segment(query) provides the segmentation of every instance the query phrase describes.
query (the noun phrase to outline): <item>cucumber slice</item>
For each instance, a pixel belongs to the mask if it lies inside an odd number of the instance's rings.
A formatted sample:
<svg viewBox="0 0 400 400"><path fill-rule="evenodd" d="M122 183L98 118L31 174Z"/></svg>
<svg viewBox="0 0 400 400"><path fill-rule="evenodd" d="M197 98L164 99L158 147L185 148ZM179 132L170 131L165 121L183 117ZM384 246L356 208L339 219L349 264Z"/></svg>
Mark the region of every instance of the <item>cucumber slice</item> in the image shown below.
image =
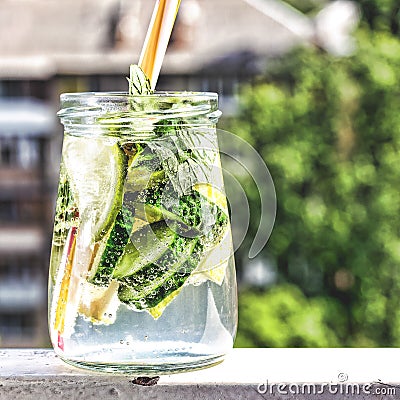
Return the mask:
<svg viewBox="0 0 400 400"><path fill-rule="evenodd" d="M121 301L136 309L145 309L152 308L163 301L168 296L182 286L191 273L196 267L199 261L202 246L199 243L198 239L190 239L181 237L177 235L169 250L155 263L148 264L136 273L121 280L118 296Z"/></svg>
<svg viewBox="0 0 400 400"><path fill-rule="evenodd" d="M127 191L132 193L139 192L146 189L158 186L163 184L165 180L165 174L163 170L152 172L147 168L143 166L136 168L134 173L130 173L127 178L126 182L125 187Z"/></svg>
<svg viewBox="0 0 400 400"><path fill-rule="evenodd" d="M200 244L194 244L193 254L182 264L172 269L169 274L164 276L163 279L148 287L141 294L141 298L130 301L139 309L146 309L153 308L160 304L165 299L173 293L182 287L191 274L196 268L200 260L200 255L202 252L202 248Z"/></svg>
<svg viewBox="0 0 400 400"><path fill-rule="evenodd" d="M126 180L125 187L126 191L132 193L139 192L147 188L151 188L165 183L165 172L161 168L160 162L154 153L147 147L145 147L137 158L131 164L128 170Z"/></svg>
<svg viewBox="0 0 400 400"><path fill-rule="evenodd" d="M138 217L146 221L150 224L164 220L182 222L181 218L177 215L169 211L164 207L157 205L148 204L140 202L134 202L136 213ZM186 226L187 230L190 228Z"/></svg>
<svg viewBox="0 0 400 400"><path fill-rule="evenodd" d="M94 262L94 266L92 266L92 276L88 281L99 286L104 286L108 285L114 272L115 266L124 252L124 250L129 240L134 220L133 213L128 208L124 207L118 213L114 224L109 235L105 246L102 250L100 260Z"/></svg>
<svg viewBox="0 0 400 400"><path fill-rule="evenodd" d="M119 279L131 275L135 273L147 265L156 262L162 255L168 251L168 248L173 242L176 237L176 233L172 231L164 221L151 225L144 226L143 228L132 234L131 240L127 245L123 255L116 267L113 273L114 278Z"/></svg>
<svg viewBox="0 0 400 400"><path fill-rule="evenodd" d="M228 217L225 210L205 197L197 191L194 191L190 194L181 197L178 203L166 208L162 203L162 190L147 190L144 196L145 203L137 200L133 201L137 216L151 224L162 220L173 221L178 223L181 232L190 232L190 236L202 236L211 246L212 242L218 243L222 238L226 230L228 223Z"/></svg>

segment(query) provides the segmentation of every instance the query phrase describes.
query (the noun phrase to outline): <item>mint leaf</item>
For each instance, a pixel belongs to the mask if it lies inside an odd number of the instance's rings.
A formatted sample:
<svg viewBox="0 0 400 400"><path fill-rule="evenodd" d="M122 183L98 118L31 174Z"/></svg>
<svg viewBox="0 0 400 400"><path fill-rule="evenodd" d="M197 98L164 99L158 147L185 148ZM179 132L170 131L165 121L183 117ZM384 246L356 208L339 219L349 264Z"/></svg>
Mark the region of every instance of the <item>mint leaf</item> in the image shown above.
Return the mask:
<svg viewBox="0 0 400 400"><path fill-rule="evenodd" d="M195 184L208 182L214 165L215 147L211 137L205 132L200 132L189 127L187 122L182 120L176 122L176 125L158 126L156 131L163 139L149 141L148 145L158 157L165 172L178 196L188 195ZM166 121L167 124L172 121Z"/></svg>
<svg viewBox="0 0 400 400"><path fill-rule="evenodd" d="M206 128L204 132L191 128L190 120L186 120L182 118L169 118L167 114L164 119L159 119L154 127L154 131L160 139L151 140L146 143L149 147L157 156L166 174L178 196L188 195L195 184L208 182L214 165L213 160L214 160L216 145L213 140L214 136L207 133ZM136 65L130 65L129 92L130 95L144 95L154 93L151 88L150 82L140 67ZM166 110L173 108L179 111L180 105L178 100L171 98L162 103L155 105ZM131 109L137 111L152 108L142 102L139 104L132 98L131 105ZM182 107L188 108L188 104L182 102ZM149 98L147 102L153 102Z"/></svg>
<svg viewBox="0 0 400 400"><path fill-rule="evenodd" d="M130 76L131 77L127 78L129 85L129 95L142 95L151 94L154 92L151 88L150 80L147 77L141 68L137 65L132 64L130 67Z"/></svg>

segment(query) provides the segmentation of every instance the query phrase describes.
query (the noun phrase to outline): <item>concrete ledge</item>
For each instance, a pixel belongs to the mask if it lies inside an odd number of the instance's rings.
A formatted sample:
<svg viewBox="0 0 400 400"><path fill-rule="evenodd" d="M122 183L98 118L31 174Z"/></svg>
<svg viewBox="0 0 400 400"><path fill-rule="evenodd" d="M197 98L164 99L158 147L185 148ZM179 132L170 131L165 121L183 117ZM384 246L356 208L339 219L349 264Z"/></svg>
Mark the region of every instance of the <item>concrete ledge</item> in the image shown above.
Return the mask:
<svg viewBox="0 0 400 400"><path fill-rule="evenodd" d="M400 358L400 349L235 349L222 364L208 369L188 373L161 376L157 384L152 386L145 386L138 384L134 376L91 373L67 365L57 358L52 350L32 350L0 349L0 400L40 399L172 399L176 400L203 399L215 400L230 399L341 399L349 397L360 399L400 399L400 374L395 362Z"/></svg>

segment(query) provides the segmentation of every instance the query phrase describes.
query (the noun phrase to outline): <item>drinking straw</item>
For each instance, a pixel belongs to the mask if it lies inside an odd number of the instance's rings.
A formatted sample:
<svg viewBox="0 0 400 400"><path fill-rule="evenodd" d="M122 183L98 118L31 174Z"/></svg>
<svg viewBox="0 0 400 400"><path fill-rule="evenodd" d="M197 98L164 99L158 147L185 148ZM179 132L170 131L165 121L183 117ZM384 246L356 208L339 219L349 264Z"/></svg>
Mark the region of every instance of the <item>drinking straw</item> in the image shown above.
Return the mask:
<svg viewBox="0 0 400 400"><path fill-rule="evenodd" d="M170 38L179 8L181 0L157 0L152 16L140 58L139 65L149 79L153 90L155 88Z"/></svg>

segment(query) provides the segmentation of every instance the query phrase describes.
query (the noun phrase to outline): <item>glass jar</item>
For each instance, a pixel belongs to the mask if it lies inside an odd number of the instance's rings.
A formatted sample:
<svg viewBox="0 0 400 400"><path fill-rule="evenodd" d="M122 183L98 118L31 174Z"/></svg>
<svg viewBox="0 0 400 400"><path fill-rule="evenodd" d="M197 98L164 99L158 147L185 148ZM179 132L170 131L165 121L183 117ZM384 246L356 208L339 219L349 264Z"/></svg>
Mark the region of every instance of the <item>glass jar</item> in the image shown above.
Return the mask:
<svg viewBox="0 0 400 400"><path fill-rule="evenodd" d="M220 115L217 95L212 93L175 92L130 97L125 93L81 93L61 95L61 110L58 114L65 129L52 246L49 277L49 329L54 350L64 361L81 367L105 371L150 375L183 371L209 366L220 362L232 347L237 325L237 293L230 222L224 188L215 126Z"/></svg>

